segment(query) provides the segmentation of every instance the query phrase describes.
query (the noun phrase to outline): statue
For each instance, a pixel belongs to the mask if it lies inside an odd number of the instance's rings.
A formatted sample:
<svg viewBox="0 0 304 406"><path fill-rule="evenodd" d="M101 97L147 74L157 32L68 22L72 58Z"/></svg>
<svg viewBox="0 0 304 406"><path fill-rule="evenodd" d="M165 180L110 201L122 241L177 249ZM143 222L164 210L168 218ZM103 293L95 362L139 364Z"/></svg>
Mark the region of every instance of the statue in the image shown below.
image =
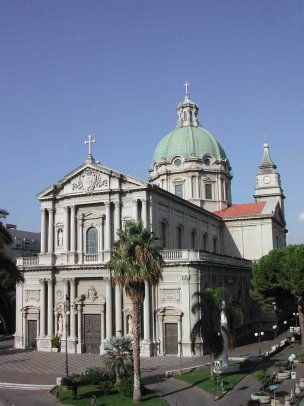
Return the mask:
<svg viewBox="0 0 304 406"><path fill-rule="evenodd" d="M63 334L63 318L62 314L59 314L58 317L58 335L61 334Z"/></svg>
<svg viewBox="0 0 304 406"><path fill-rule="evenodd" d="M59 229L57 235L57 244L58 246L62 246L63 244L63 233L62 229Z"/></svg>
<svg viewBox="0 0 304 406"><path fill-rule="evenodd" d="M128 314L127 319L128 330L127 334L133 334L133 328L132 317L133 316L129 315Z"/></svg>

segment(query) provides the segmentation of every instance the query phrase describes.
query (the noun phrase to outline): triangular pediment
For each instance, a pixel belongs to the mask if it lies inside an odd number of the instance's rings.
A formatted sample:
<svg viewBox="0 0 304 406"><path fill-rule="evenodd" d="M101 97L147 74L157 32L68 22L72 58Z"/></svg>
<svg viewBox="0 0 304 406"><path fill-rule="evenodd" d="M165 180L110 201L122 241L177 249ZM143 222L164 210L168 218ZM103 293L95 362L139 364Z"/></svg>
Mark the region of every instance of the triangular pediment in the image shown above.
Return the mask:
<svg viewBox="0 0 304 406"><path fill-rule="evenodd" d="M147 183L138 179L111 169L93 161L94 162L87 162L66 175L54 185L44 190L36 196L40 201L52 197L60 197L101 193L105 192L134 189L146 187Z"/></svg>

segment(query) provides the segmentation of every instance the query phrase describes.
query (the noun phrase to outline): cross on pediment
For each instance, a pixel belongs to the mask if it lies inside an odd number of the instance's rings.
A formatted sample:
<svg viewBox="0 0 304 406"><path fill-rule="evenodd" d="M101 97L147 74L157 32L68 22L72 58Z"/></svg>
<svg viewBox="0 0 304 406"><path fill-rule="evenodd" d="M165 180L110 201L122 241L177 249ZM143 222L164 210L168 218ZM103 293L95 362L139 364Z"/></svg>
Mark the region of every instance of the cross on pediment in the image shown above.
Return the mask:
<svg viewBox="0 0 304 406"><path fill-rule="evenodd" d="M94 138L90 135L88 136L88 140L85 140L84 143L87 144L88 144L88 148L89 148L88 154L91 155L91 145L95 143L96 142Z"/></svg>

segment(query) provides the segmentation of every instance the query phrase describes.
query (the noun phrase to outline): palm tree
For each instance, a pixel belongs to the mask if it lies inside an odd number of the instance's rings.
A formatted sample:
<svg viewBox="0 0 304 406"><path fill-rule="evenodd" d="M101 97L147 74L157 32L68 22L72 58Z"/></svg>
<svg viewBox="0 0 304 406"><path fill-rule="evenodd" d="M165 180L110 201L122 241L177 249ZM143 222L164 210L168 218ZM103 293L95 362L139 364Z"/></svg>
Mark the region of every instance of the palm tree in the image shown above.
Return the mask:
<svg viewBox="0 0 304 406"><path fill-rule="evenodd" d="M0 250L0 320L2 324L4 332L6 332L13 329L15 309L15 287L16 283L23 282L24 278L22 273L17 269L15 262L6 256L3 251ZM12 238L8 231L0 220L0 245L7 245L13 242ZM6 210L0 209L0 218L5 218L9 214Z"/></svg>
<svg viewBox="0 0 304 406"><path fill-rule="evenodd" d="M126 222L125 226L125 230L119 232L119 240L114 243L112 252L111 263L111 267L113 271L113 283L118 284L121 288L125 288L127 295L132 299L133 345L134 367L134 383L133 400L138 403L141 399L140 376L140 345L141 323L141 308L145 295L145 282L154 285L158 283L162 275L162 271L163 261L158 249L157 239L152 234L149 229L143 227L142 223L131 220Z"/></svg>
<svg viewBox="0 0 304 406"><path fill-rule="evenodd" d="M228 334L227 328L222 325L221 319L222 313L228 318L235 316L242 319L242 313L238 306L226 303L223 307L223 300L227 294L227 289L220 287L216 289L207 288L202 292L195 292L192 297L195 301L191 308L192 314L198 314L199 318L192 328L191 335L192 351L195 352L195 343L197 337L201 337L210 350L210 372L213 377L213 367L214 359L218 357L222 352L224 348L223 331Z"/></svg>
<svg viewBox="0 0 304 406"><path fill-rule="evenodd" d="M129 375L133 368L133 359L132 342L130 337L110 337L105 344L104 349L106 351L105 358L105 362L108 370L115 372L115 376L116 384L120 384L120 378Z"/></svg>

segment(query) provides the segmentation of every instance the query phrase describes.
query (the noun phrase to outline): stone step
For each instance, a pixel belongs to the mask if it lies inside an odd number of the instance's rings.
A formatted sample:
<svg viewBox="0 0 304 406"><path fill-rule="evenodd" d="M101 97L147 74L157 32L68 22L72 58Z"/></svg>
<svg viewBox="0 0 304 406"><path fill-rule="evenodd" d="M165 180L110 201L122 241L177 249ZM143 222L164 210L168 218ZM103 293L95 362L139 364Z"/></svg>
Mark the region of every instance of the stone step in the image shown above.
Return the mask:
<svg viewBox="0 0 304 406"><path fill-rule="evenodd" d="M14 383L0 382L0 388L11 389L15 389L34 390L49 390L53 389L55 385L42 385L36 384L38 385L32 384L26 384Z"/></svg>

